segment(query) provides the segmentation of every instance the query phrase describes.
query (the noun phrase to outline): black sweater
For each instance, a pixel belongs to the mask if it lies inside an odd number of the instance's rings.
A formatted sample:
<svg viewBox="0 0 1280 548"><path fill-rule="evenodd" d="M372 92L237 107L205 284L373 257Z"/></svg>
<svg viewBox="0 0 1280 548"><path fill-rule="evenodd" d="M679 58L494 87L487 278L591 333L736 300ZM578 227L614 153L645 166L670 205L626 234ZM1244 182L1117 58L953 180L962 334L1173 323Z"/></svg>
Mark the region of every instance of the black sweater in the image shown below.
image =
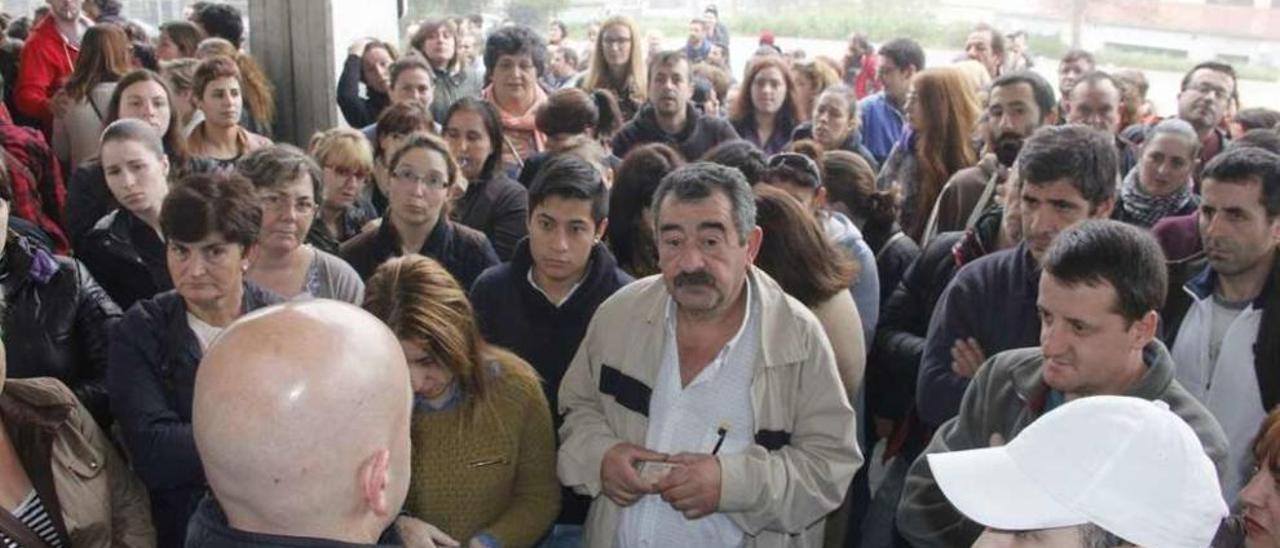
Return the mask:
<svg viewBox="0 0 1280 548"><path fill-rule="evenodd" d="M605 245L598 243L593 247L586 273L579 288L558 308L528 282L528 276L532 263L527 237L517 245L511 261L488 269L476 281L471 290L470 298L483 335L486 341L509 349L531 364L543 380L543 390L552 409L557 431L562 422L557 403L557 392L564 374L578 349L596 308L617 290L632 281L631 277L617 267L616 261ZM562 509L557 523L584 523L590 499L576 497L567 489L562 488Z"/></svg>

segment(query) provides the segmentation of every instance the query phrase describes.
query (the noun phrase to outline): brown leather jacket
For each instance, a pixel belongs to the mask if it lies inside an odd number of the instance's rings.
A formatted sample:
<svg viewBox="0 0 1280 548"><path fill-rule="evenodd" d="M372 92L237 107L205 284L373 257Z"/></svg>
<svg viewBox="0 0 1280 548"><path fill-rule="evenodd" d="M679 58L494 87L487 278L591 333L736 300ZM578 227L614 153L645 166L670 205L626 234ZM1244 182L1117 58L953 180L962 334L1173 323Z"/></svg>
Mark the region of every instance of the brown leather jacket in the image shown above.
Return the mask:
<svg viewBox="0 0 1280 548"><path fill-rule="evenodd" d="M51 377L3 381L0 394L0 417L30 479L54 521L59 534L68 545L78 547L155 547L155 538L146 491L89 414L65 385Z"/></svg>

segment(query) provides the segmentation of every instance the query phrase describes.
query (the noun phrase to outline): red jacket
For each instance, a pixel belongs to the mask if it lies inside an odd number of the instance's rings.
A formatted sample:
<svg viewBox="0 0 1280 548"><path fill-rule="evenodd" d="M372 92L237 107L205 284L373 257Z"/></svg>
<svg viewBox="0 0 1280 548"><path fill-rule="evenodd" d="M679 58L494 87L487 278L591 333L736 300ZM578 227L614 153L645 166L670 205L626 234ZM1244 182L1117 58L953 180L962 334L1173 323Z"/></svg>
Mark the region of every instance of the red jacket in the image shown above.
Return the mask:
<svg viewBox="0 0 1280 548"><path fill-rule="evenodd" d="M60 166L50 147L39 132L33 129L8 123L0 123L0 154L8 171L12 193L11 214L34 223L54 241L54 251L64 255L70 252L69 240L65 234L63 221L66 193Z"/></svg>
<svg viewBox="0 0 1280 548"><path fill-rule="evenodd" d="M72 72L80 49L68 43L59 32L54 17L46 16L33 29L21 52L19 72L14 95L15 106L21 113L44 122L47 137L52 120L49 100Z"/></svg>

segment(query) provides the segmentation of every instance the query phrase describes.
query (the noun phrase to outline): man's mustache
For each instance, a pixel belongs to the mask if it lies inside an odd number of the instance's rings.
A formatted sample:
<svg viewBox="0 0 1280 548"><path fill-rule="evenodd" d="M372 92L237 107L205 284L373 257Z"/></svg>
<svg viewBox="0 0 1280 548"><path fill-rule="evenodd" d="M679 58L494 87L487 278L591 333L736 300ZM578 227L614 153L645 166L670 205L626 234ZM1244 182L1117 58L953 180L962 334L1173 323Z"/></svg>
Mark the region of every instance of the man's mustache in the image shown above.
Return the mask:
<svg viewBox="0 0 1280 548"><path fill-rule="evenodd" d="M704 270L689 272L683 272L679 274L674 278L675 287L682 287L691 285L698 286L714 286L714 278Z"/></svg>

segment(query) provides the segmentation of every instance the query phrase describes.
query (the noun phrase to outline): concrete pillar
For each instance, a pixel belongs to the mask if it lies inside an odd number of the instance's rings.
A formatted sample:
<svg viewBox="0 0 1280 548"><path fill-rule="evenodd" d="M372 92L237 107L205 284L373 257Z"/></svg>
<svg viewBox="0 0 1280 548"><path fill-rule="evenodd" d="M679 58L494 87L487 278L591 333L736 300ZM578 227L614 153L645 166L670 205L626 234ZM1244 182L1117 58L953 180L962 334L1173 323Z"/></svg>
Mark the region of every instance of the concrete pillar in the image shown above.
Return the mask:
<svg viewBox="0 0 1280 548"><path fill-rule="evenodd" d="M336 83L350 43L358 37L373 36L398 45L398 11L404 4L397 0L249 0L250 49L275 87L276 110L275 140L304 147L313 133L340 125L341 118L336 106Z"/></svg>

